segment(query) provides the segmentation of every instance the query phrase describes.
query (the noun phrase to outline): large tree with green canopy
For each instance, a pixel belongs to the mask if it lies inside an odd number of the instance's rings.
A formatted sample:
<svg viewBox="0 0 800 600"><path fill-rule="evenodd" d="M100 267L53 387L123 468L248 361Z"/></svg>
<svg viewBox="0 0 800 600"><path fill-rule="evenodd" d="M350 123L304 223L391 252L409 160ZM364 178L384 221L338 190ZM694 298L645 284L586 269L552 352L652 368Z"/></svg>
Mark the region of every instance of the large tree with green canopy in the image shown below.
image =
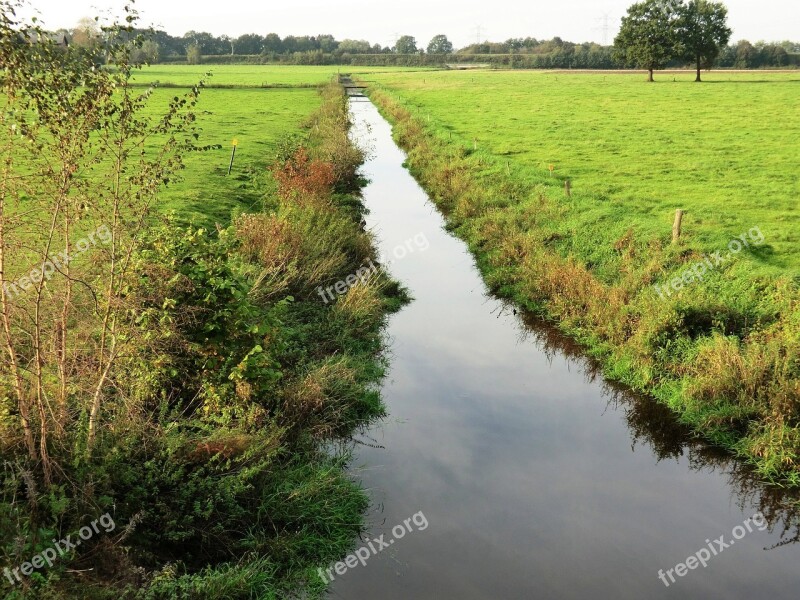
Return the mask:
<svg viewBox="0 0 800 600"><path fill-rule="evenodd" d="M621 29L614 42L615 57L627 65L647 69L649 73L648 81L653 82L654 70L664 68L672 58L676 47L675 24L680 4L677 0L646 0L632 5L628 10L628 14L622 20Z"/></svg>
<svg viewBox="0 0 800 600"><path fill-rule="evenodd" d="M680 57L696 64L696 82L701 82L701 68L705 67L710 68L718 56L722 47L727 44L733 31L727 26L727 9L724 4L707 0L691 0L685 5L681 5L679 17L676 24L677 45L676 54Z"/></svg>

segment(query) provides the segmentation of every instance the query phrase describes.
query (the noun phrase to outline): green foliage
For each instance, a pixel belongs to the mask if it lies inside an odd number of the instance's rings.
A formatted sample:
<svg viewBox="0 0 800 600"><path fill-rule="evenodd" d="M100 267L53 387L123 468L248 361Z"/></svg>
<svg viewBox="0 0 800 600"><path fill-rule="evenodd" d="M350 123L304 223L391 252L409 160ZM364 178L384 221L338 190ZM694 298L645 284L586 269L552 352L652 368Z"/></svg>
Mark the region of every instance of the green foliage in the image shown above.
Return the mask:
<svg viewBox="0 0 800 600"><path fill-rule="evenodd" d="M196 43L192 43L187 46L186 51L186 56L187 64L192 65L196 65L200 64L202 57L202 53L200 45Z"/></svg>
<svg viewBox="0 0 800 600"><path fill-rule="evenodd" d="M723 4L702 0L689 0L688 4L681 0L646 0L630 7L615 41L615 58L628 66L636 66L648 69L650 73L649 81L653 81L653 70L662 68L674 59L695 63L697 71L696 81L701 81L700 71L702 67L711 68L733 32L727 25L727 9Z"/></svg>
<svg viewBox="0 0 800 600"><path fill-rule="evenodd" d="M647 69L650 73L650 79L652 82L652 70L664 68L672 57L676 42L674 26L679 2L672 0L647 0L630 6L627 16L623 17L620 31L614 41L616 58L626 65Z"/></svg>
<svg viewBox="0 0 800 600"><path fill-rule="evenodd" d="M701 80L700 71L702 67L710 68L718 56L722 47L726 45L730 39L732 31L727 25L727 9L724 4L707 0L689 0L688 4L682 5L676 25L676 36L677 41L676 52L679 57L696 64L697 73L696 82Z"/></svg>
<svg viewBox="0 0 800 600"><path fill-rule="evenodd" d="M120 281L118 308L126 346L110 370L113 390L98 412L100 423L90 456L84 452L89 410L75 411L76 428L49 444L59 468L51 481L42 481L36 464L10 440L19 438L14 405L4 401L0 415L5 465L0 477L0 555L7 564L19 564L60 536L86 525L88 518L110 510L119 528L113 535L100 535L31 580L14 598L216 598L285 597L300 590L320 596L324 587L313 570L343 556L359 532L368 497L346 474L347 454L332 456L323 450L384 413L377 386L384 373L381 330L386 313L403 301L398 286L383 276L373 288L350 295L342 305L322 303L312 286L346 277L374 255L370 237L361 230L357 167L364 155L349 143L347 105L341 89L326 90L311 133L298 131L298 122L320 104L313 90L256 90L258 108L246 128L218 118L207 128L213 136L240 137L250 145L242 157L245 168L237 178L209 178L227 211L204 204L190 207L212 227L185 226L185 219L167 215L154 223L140 218L135 245L123 261L132 276ZM337 179L318 204L304 209L275 194L267 162L302 146ZM178 183L161 206L191 206L179 191L199 187L215 161L214 144L205 144L206 153L192 153L184 182ZM285 226L289 233L281 245L226 222L237 207L236 224L248 219ZM145 98L180 108L181 97L158 89L121 103L121 114L142 115ZM85 341L102 338L93 321L70 319L70 331ZM244 217L238 196L244 188L268 212ZM146 157L161 136L184 133L164 127L140 145ZM43 71L50 80L67 81L74 71ZM232 107L230 92L217 90L220 110ZM96 372L93 356L78 357ZM49 81L41 80L41 97L47 97ZM195 146L195 135L187 135L187 148ZM284 143L281 139L289 132L299 134ZM28 130L34 142L44 137Z"/></svg>
<svg viewBox="0 0 800 600"><path fill-rule="evenodd" d="M453 46L446 36L447 35L440 34L433 37L429 43L427 49L427 54L442 55L452 54L453 50Z"/></svg>
<svg viewBox="0 0 800 600"><path fill-rule="evenodd" d="M414 54L418 52L416 39L412 36L406 35L402 35L397 41L394 47L394 51L399 54Z"/></svg>

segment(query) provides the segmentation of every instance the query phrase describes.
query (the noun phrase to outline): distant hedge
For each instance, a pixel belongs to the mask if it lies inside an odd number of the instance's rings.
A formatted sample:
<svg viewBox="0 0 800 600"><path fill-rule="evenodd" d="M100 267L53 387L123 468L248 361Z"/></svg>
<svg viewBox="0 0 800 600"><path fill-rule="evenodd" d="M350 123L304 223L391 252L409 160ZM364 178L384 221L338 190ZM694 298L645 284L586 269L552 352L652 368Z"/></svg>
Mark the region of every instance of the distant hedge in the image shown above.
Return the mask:
<svg viewBox="0 0 800 600"><path fill-rule="evenodd" d="M463 54L457 53L445 55L423 54L334 54L318 52L308 52L289 54L278 54L272 53L252 55L243 54L205 55L201 56L201 64L239 64L246 65L269 64L306 65L396 66L439 66L459 64L479 64L501 68L542 69L625 69L622 65L612 58L610 49L604 47L600 50L577 50L571 53L533 54L526 53L502 54ZM754 68L754 66L737 64L723 53L715 68ZM767 65L755 66L766 68L797 68L800 64L800 54L787 54L787 63L778 67ZM186 56L172 56L161 59L160 64L187 64ZM669 66L680 69L683 64L677 62Z"/></svg>

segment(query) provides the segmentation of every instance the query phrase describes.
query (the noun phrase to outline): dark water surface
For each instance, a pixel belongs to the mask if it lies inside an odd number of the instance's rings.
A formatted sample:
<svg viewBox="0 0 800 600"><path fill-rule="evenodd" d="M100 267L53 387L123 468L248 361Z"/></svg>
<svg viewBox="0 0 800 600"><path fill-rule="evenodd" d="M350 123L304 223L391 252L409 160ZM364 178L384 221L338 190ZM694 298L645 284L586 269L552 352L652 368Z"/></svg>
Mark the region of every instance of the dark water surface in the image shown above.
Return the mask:
<svg viewBox="0 0 800 600"><path fill-rule="evenodd" d="M369 223L391 263L390 273L408 287L416 301L390 319L391 371L382 391L391 416L362 440L381 447L359 446L353 470L372 494L371 531L363 540L393 539L392 528L421 511L427 528L410 523L404 537L334 580L331 598L360 599L545 599L750 598L795 599L800 595L800 544L796 544L791 498L758 484L744 466L692 439L662 408L607 384L565 339L534 321L527 322L489 295L464 244L444 231L442 218L402 164L405 157L392 141L390 127L369 102L353 101L356 135L371 142L372 156L364 168L372 183L364 190ZM708 546L708 539L718 554L691 570L667 587L657 576ZM762 510L768 527L759 531L760 518L746 531L742 522ZM731 546L719 551L715 539L720 537Z"/></svg>

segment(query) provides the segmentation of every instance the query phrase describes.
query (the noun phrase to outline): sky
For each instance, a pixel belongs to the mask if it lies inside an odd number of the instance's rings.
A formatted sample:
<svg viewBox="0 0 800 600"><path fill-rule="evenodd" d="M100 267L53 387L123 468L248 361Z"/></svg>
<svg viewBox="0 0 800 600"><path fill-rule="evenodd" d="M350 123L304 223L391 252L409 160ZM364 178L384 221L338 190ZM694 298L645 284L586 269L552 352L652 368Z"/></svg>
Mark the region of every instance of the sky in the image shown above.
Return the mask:
<svg viewBox="0 0 800 600"><path fill-rule="evenodd" d="M364 39L390 47L398 35L414 35L423 46L436 34L445 33L458 48L479 40L503 41L512 37L530 37L548 39L557 36L572 42L613 42L621 18L633 0L405 0L399 3L380 0L196 0L190 1L138 0L136 4L145 26L152 25L178 36L192 30L236 37L245 33L300 35L332 34L338 39ZM734 32L732 40L800 41L800 0L727 0L729 23ZM29 0L49 29L72 28L81 17L102 14L114 9L119 14L124 0Z"/></svg>

